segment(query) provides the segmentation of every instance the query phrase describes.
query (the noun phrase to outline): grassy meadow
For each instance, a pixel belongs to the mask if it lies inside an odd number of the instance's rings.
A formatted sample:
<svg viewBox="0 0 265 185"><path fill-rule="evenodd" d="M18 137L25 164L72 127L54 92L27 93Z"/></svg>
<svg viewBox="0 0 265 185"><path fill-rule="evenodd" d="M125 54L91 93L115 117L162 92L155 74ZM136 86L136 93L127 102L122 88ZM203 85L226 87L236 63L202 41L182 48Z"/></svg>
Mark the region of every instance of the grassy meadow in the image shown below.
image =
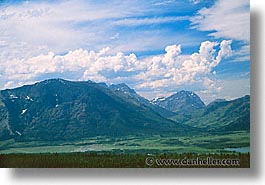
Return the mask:
<svg viewBox="0 0 265 185"><path fill-rule="evenodd" d="M249 148L249 132L233 132L233 133L222 135L215 135L211 134L178 137L174 136L166 136L158 135L146 137L136 136L132 136L116 138L110 137L98 137L88 138L81 140L68 142L64 141L56 142L15 142L14 140L0 141L0 153L4 154L13 153L58 153L81 152L98 152L127 153L151 153L149 154L161 153L227 153L231 152L233 148Z"/></svg>
<svg viewBox="0 0 265 185"><path fill-rule="evenodd" d="M187 156L191 157L200 156L203 158L210 156L218 158L239 158L243 161L240 167L249 167L249 132L233 132L233 133L222 135L208 135L198 135L186 137L166 136L158 135L146 137L136 136L131 136L118 138L106 137L101 137L87 138L80 141L64 142L15 142L14 140L0 141L0 167L72 167L150 167L145 165L145 159L149 156L158 157L163 156L166 158L182 158ZM151 166L155 168L160 166Z"/></svg>

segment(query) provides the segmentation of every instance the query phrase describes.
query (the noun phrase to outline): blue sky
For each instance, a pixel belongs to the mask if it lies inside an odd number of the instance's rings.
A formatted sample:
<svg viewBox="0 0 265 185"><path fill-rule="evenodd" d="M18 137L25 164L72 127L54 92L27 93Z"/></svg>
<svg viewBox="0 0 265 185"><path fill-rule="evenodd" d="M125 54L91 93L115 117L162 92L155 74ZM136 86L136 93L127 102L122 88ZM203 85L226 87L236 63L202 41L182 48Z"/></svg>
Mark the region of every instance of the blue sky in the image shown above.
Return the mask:
<svg viewBox="0 0 265 185"><path fill-rule="evenodd" d="M0 59L0 88L3 89L16 87L49 78L63 78L71 80L93 80L97 82L103 81L109 84L116 83L126 83L142 95L149 99L159 96L167 96L182 89L194 91L200 95L206 103L218 98L234 99L249 93L250 64L249 53L250 38L249 31L250 27L249 20L249 0L222 1L208 0L188 0L184 1L164 0L141 1L137 0L113 1L109 0L95 1L70 0L68 1L3 1L0 5L0 46L1 50Z"/></svg>

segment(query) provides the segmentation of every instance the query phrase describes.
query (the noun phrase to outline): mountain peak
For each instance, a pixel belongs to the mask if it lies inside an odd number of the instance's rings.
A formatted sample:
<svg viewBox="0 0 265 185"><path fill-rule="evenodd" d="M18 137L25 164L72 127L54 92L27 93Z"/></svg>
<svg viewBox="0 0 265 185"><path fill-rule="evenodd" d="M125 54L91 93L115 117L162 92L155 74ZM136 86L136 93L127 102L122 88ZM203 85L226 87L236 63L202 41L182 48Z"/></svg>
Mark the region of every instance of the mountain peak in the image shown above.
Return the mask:
<svg viewBox="0 0 265 185"><path fill-rule="evenodd" d="M156 101L156 104L168 110L175 112L180 112L185 114L190 113L196 110L204 108L205 106L204 102L203 102L197 94L191 91L188 91L182 90L178 92L165 99L161 99L161 101Z"/></svg>
<svg viewBox="0 0 265 185"><path fill-rule="evenodd" d="M69 81L59 78L54 78L52 79L48 79L41 82L39 83L44 83L55 82L59 82L64 83Z"/></svg>
<svg viewBox="0 0 265 185"><path fill-rule="evenodd" d="M49 79L39 82L38 82L34 84L33 83L33 87L35 85L39 86L38 85L56 84L54 83L59 84L65 84L69 82L69 81L59 78L55 78L53 79Z"/></svg>
<svg viewBox="0 0 265 185"><path fill-rule="evenodd" d="M191 91L188 91L182 90L180 91L175 94L172 95L175 96L173 95L177 96L184 95L190 96L194 96L192 97L198 96L198 95Z"/></svg>
<svg viewBox="0 0 265 185"><path fill-rule="evenodd" d="M118 91L122 92L126 94L129 94L127 93L131 94L131 93L135 94L137 93L126 84L124 83L120 83L122 84L115 84L117 85L114 84L110 85L110 88L116 91Z"/></svg>

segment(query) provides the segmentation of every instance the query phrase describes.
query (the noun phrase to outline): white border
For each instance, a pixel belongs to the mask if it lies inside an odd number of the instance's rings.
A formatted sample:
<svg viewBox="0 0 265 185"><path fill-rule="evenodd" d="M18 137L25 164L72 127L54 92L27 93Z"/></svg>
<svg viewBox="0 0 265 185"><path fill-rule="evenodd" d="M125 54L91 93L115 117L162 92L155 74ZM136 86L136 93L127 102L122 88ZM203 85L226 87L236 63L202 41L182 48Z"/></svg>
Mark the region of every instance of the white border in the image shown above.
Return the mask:
<svg viewBox="0 0 265 185"><path fill-rule="evenodd" d="M55 184L62 185L85 184L103 184L114 185L135 184L163 184L179 184L183 185L187 184L220 185L226 184L227 185L252 185L265 184L264 163L264 143L261 143L264 141L265 109L265 100L264 96L265 88L265 61L264 55L265 51L264 44L265 10L265 0L251 0L251 72L251 144L251 169L0 169L0 183L4 185L15 185L19 184L32 185L51 185Z"/></svg>

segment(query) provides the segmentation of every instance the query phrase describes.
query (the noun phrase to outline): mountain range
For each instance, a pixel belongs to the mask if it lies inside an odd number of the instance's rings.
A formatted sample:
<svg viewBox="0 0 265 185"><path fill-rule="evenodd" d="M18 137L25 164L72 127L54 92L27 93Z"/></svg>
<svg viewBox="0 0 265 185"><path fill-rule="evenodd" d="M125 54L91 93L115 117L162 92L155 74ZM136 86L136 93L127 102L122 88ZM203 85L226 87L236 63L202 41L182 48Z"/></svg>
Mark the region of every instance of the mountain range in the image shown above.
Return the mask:
<svg viewBox="0 0 265 185"><path fill-rule="evenodd" d="M13 89L8 89L0 91L0 140L4 140L13 138L19 141L26 141L69 140L87 138L95 136L111 136L116 137L128 135L149 135L158 134L191 135L203 132L225 132L241 130L249 130L249 116L250 98L247 96L231 101L222 100L213 102L206 106L197 94L193 92L187 91L181 91L167 98L160 98L150 101L137 94L136 92L125 84L111 85L89 81L79 82L73 82L60 79L50 79L32 85L28 85Z"/></svg>

